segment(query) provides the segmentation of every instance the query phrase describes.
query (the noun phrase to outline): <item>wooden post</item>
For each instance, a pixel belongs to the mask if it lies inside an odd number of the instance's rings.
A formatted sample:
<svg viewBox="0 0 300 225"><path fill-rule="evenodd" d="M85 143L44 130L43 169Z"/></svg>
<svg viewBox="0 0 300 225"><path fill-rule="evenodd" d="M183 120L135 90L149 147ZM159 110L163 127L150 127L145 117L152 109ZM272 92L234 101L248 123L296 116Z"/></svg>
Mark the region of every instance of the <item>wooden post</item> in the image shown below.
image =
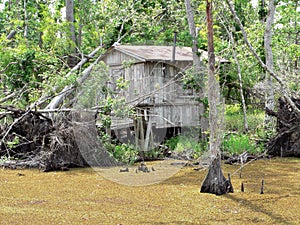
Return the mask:
<svg viewBox="0 0 300 225"><path fill-rule="evenodd" d="M152 125L152 118L150 114L149 117L149 118L147 126L146 135L144 149L144 151L148 151L149 147L150 135L152 132L151 133Z"/></svg>
<svg viewBox="0 0 300 225"><path fill-rule="evenodd" d="M134 119L134 133L135 143L135 147L138 151L139 150L138 145L139 128L138 117Z"/></svg>

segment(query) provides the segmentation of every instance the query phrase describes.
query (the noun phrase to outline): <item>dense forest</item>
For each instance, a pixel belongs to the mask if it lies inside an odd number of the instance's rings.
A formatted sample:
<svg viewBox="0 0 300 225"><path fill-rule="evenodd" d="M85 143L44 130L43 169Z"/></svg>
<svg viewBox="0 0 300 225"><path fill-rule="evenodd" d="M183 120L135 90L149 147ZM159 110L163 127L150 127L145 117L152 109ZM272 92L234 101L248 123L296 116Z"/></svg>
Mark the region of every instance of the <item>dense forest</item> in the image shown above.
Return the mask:
<svg viewBox="0 0 300 225"><path fill-rule="evenodd" d="M267 156L269 154L285 156L300 156L300 150L300 101L299 74L300 52L300 4L298 0L260 0L256 1L240 0L213 1L173 0L131 0L127 1L113 0L94 1L90 0L41 1L35 0L0 0L0 142L1 162L13 162L10 160L27 160L27 166L38 166L47 171L71 165L81 166L97 163L99 159L81 155L71 149L75 148L74 134L70 124L76 116L70 115L75 103L85 100L95 93L91 89L99 86L104 97L96 106L98 118L103 126L99 127L97 131L105 146L118 162L111 160L102 162L106 165L114 165L120 162L133 163L140 160L140 155L135 146L113 141L107 134L111 113L118 113L115 107L123 104L125 100L113 98L109 89L106 85L110 78L106 76L108 70L98 60L112 45L172 45L175 32L177 45L191 47L197 59L198 49L204 50L230 61L225 65L219 65L210 57L207 61L208 77L197 72L197 60L194 61L194 71L188 71L182 78L185 87L195 90L200 93L199 104L205 105L207 118L221 121L203 132L199 140L195 141L186 136L175 136L162 143L163 147L150 150L148 158L154 159L174 152L188 154L183 149L192 149L188 156L196 160L206 154L209 143L216 146L210 148L211 152L224 158L238 156L246 152L253 157ZM89 93L82 94L79 100L77 94L84 85L90 85ZM94 137L86 136L83 129L78 135L90 143L94 141ZM211 83L220 93L210 95ZM120 81L118 88L126 89L126 81ZM133 117L135 113L126 108ZM90 104L86 104L86 109L91 109ZM96 85L91 85L96 77ZM210 142L206 136L210 132ZM212 81L209 77L214 77L216 82ZM80 117L74 120L80 123ZM66 165L61 162L70 162Z"/></svg>

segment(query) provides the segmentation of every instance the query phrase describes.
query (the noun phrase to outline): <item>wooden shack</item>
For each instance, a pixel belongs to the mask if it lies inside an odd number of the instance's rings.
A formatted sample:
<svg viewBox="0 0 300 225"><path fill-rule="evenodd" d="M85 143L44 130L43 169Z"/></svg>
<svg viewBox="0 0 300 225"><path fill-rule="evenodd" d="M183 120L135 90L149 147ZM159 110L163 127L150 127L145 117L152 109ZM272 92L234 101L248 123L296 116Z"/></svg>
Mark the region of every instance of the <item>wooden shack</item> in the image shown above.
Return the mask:
<svg viewBox="0 0 300 225"><path fill-rule="evenodd" d="M158 46L138 46L118 45L110 48L102 57L102 61L109 66L110 72L110 82L109 86L116 91L116 83L119 78L129 81L129 87L127 91L116 92L116 96L124 96L127 103L135 107L138 117L143 122L138 122L131 118L123 119L114 118L112 122L112 130L117 130L129 128L136 130L143 128L142 135L147 137L147 134L151 135L154 130L165 129L165 133L175 129L179 130L184 127L195 127L199 125L199 104L196 100L196 93L192 90L183 88L182 76L186 70L190 68L193 62L192 53L192 49L188 47ZM207 59L207 52L201 51L201 59Z"/></svg>

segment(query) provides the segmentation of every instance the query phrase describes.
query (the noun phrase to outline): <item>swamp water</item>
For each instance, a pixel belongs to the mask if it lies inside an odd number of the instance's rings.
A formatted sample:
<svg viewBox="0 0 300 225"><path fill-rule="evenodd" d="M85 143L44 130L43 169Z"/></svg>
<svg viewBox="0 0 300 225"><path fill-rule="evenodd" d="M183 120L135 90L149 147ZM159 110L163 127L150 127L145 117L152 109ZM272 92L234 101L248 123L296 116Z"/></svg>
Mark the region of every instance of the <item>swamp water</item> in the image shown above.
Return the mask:
<svg viewBox="0 0 300 225"><path fill-rule="evenodd" d="M12 170L0 169L0 224L121 224L125 225L142 224L262 224L300 224L300 158L277 158L276 159L260 160L254 162L243 168L241 179L239 172L232 176L232 182L235 192L221 196L199 193L200 186L208 170L195 171L192 167L183 167L178 172L168 179L160 183L144 186L134 186L122 185L106 179L97 172L91 168L79 169L74 169L64 172L54 172L44 173L37 170ZM238 169L238 165L223 165L223 174L232 173ZM265 182L264 194L260 194L261 182L263 178ZM142 176L153 176L153 173L146 173ZM243 183L245 192L241 192L241 183Z"/></svg>

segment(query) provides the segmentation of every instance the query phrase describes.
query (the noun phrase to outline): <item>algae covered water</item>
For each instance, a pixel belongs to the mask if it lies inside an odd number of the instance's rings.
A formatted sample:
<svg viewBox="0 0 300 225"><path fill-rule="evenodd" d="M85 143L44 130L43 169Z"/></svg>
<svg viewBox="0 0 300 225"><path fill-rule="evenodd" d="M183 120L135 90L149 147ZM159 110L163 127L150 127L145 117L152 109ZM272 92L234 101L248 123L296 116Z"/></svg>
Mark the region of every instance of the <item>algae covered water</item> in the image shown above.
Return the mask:
<svg viewBox="0 0 300 225"><path fill-rule="evenodd" d="M90 168L80 169L73 169L69 171L44 173L37 170L13 170L1 169L0 174L0 224L133 224L277 224L300 224L300 158L277 158L256 161L243 168L241 179L239 174L232 175L232 183L236 192L220 196L199 193L199 189L206 174L206 170L197 171L192 167L184 167L171 177L163 182L145 186L133 186L123 185L106 179ZM223 165L224 173L232 173L238 169L239 165ZM264 194L260 194L261 182L264 178ZM244 183L244 192L241 191L241 183ZM154 175L145 173L145 177Z"/></svg>

